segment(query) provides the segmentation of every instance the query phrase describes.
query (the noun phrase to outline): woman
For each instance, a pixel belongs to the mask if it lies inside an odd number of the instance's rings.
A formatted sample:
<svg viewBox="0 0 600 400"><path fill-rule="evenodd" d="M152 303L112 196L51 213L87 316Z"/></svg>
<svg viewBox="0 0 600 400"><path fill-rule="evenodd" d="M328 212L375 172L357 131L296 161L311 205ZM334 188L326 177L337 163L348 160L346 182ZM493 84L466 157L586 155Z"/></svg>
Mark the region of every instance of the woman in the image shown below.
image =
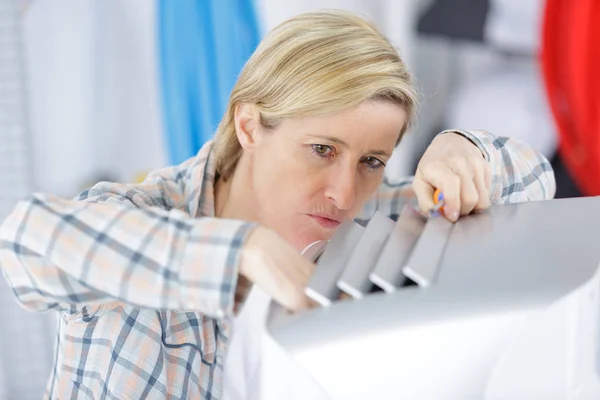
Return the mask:
<svg viewBox="0 0 600 400"><path fill-rule="evenodd" d="M231 317L246 295L250 282L257 285L284 306L296 312L308 306L303 290L314 267L298 254L309 242L329 238L344 219L367 219L377 209L392 216L398 213L398 197L415 195L423 212L431 209L433 188L440 188L446 196L445 215L452 220L493 203L549 199L555 191L552 172L546 160L524 144L480 132L449 131L437 136L424 154L415 177L393 186L382 179L385 165L413 118L416 98L407 70L393 47L371 24L342 11L300 15L275 28L262 42L241 73L214 141L205 145L195 157L178 166L153 172L142 185L99 183L72 201L37 194L19 204L0 229L0 263L22 306L32 310L58 309L60 317L58 352L46 396L53 399L70 396L124 398L221 398L223 361L228 343Z"/></svg>

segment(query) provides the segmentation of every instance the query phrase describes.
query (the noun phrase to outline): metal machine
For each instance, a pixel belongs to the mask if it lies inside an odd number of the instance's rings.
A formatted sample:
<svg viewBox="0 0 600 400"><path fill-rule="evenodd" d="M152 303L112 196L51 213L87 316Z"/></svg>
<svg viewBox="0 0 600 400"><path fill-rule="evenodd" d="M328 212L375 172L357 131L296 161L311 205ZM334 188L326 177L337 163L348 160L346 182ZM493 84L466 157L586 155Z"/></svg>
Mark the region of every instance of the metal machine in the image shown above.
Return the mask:
<svg viewBox="0 0 600 400"><path fill-rule="evenodd" d="M306 292L323 306L291 316L272 304L263 339L261 399L494 399L600 399L600 298L600 235L595 231L600 218L600 198L578 198L493 206L488 210L461 219L453 224L441 218L422 219L411 215L401 215L396 223L377 213L365 227L352 223L345 223L323 249L310 253L318 266Z"/></svg>

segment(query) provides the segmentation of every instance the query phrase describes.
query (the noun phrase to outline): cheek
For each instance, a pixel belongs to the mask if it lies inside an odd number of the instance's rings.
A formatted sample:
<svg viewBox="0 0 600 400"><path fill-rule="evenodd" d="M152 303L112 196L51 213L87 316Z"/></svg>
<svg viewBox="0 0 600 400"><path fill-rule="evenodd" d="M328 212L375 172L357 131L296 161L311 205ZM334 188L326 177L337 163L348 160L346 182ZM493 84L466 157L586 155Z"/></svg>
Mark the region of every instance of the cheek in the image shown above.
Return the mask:
<svg viewBox="0 0 600 400"><path fill-rule="evenodd" d="M258 217L261 224L277 232L299 251L311 243L317 240L327 239L316 228L313 222L304 214L313 211L316 204L322 203L323 199L320 195L323 191L319 189L319 182L323 181L322 177L315 174L311 174L305 165L294 163L290 158L275 164L263 161L258 164L253 177L258 207Z"/></svg>
<svg viewBox="0 0 600 400"><path fill-rule="evenodd" d="M262 212L268 214L279 213L282 218L282 209L287 214L294 213L312 199L319 190L320 179L318 170L313 172L300 153L292 152L285 156L281 154L270 156L259 154L254 164L253 184Z"/></svg>

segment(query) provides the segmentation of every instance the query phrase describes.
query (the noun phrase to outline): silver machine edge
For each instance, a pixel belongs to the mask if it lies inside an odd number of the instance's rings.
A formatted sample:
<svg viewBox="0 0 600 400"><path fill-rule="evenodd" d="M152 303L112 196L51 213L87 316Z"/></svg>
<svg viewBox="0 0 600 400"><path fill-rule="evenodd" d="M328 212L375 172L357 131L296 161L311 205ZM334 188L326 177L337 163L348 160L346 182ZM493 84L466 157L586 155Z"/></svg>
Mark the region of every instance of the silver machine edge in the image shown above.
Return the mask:
<svg viewBox="0 0 600 400"><path fill-rule="evenodd" d="M376 270L401 270L406 277L389 279L389 285L377 285L373 279L373 289L360 295L329 302L322 307L291 315L272 303L263 337L261 399L494 399L600 399L600 298L600 236L595 229L600 219L600 197L589 197L493 206L487 210L461 219L451 226L427 227L435 221L415 222L414 217L400 217L384 243L372 243L377 252L376 261L365 266L364 275L373 278ZM335 236L319 259L327 260L327 252L338 252L346 265L352 258L351 250L343 255L333 245ZM418 275L422 265L427 271L426 284L413 283L410 273ZM328 268L317 261L317 270ZM359 243L351 248L367 248ZM316 288L324 282L311 282ZM372 240L363 234L361 240Z"/></svg>

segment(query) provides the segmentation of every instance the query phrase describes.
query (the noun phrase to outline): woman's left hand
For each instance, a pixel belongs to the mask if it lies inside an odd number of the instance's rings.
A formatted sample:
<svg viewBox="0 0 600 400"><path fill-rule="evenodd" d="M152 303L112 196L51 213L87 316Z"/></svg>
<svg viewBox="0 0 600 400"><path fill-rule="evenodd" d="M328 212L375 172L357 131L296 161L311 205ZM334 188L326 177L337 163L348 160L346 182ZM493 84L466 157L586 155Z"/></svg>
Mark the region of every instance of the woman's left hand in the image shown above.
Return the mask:
<svg viewBox="0 0 600 400"><path fill-rule="evenodd" d="M449 132L436 137L429 146L419 163L413 183L413 189L417 197L421 212L428 212L434 207L433 196L435 189L440 189L444 196L444 216L452 221L456 221L459 216L466 215L475 210L481 210L490 206L491 171L489 163L483 156L482 152L471 142L461 135Z"/></svg>

